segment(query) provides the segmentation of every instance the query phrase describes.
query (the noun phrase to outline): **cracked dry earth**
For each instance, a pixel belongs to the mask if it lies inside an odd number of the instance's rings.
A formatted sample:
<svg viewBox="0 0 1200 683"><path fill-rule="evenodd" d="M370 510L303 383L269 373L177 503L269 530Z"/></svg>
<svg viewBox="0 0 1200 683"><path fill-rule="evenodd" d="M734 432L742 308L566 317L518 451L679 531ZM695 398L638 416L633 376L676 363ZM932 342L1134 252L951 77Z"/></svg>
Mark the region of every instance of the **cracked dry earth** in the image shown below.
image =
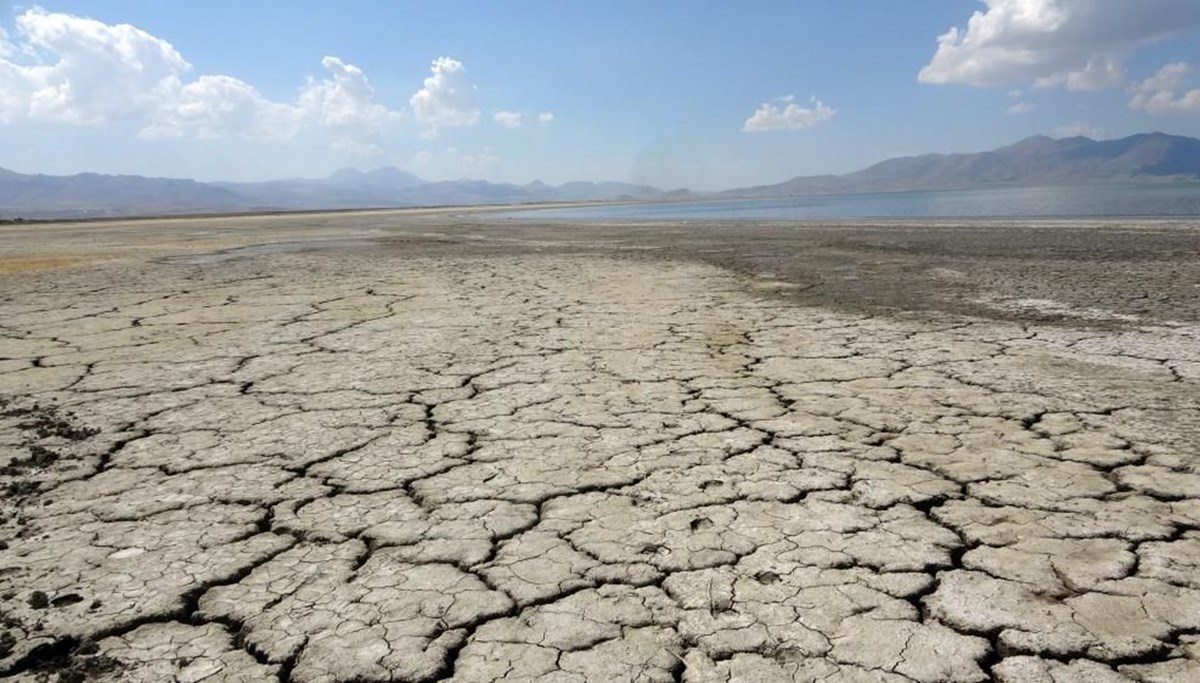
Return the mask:
<svg viewBox="0 0 1200 683"><path fill-rule="evenodd" d="M1193 323L1088 329L946 315L882 316L802 306L755 292L745 278L707 264L586 254L415 255L383 250L268 254L198 266L137 257L6 275L0 295L0 444L5 492L0 560L0 671L13 681L818 681L1023 682L1200 681L1200 332Z"/></svg>

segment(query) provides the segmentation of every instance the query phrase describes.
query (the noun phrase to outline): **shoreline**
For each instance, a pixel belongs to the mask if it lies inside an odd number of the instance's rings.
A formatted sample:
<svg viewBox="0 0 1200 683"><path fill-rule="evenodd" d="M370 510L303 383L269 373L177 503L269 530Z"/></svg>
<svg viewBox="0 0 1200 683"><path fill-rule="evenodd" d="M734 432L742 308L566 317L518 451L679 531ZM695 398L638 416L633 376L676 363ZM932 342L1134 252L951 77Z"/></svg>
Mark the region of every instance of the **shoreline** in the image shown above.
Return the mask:
<svg viewBox="0 0 1200 683"><path fill-rule="evenodd" d="M886 215L837 218L807 217L772 218L739 217L655 218L569 217L546 219L535 216L524 217L527 212L636 206L655 207L702 204L733 204L748 202L785 202L803 200L851 199L869 197L901 197L930 194L949 194L1014 190L1082 190L1109 187L1163 188L1188 187L1200 189L1200 180L1148 180L1099 183L1012 185L934 189L909 189L857 192L800 194L780 196L722 196L718 193L680 198L580 200L576 201L541 201L524 203L342 208L283 209L252 209L223 212L112 215L89 217L65 217L0 219L0 226L93 223L151 220L196 220L207 219L364 214L495 213L513 214L509 218L524 220L645 222L659 220L773 221L787 222L972 221L980 220L1015 221L1138 220L1200 220L1200 213L1083 215L971 215Z"/></svg>

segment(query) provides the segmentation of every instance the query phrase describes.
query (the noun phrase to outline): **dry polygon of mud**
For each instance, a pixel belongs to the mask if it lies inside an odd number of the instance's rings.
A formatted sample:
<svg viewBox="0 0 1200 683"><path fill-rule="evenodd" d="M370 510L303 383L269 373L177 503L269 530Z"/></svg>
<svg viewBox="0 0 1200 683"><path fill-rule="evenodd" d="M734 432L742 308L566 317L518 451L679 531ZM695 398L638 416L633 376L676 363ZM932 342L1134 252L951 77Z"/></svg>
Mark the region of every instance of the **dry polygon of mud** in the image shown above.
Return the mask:
<svg viewBox="0 0 1200 683"><path fill-rule="evenodd" d="M1196 465L1200 391L1186 369L1200 360L1191 325L1072 333L1061 328L942 315L890 317L806 307L748 290L743 279L711 266L575 255L413 256L319 252L273 255L200 266L129 263L88 266L87 276L12 275L0 304L0 482L5 488L0 566L0 669L13 680L566 681L652 680L997 681L1182 681L1200 677L1200 477Z"/></svg>

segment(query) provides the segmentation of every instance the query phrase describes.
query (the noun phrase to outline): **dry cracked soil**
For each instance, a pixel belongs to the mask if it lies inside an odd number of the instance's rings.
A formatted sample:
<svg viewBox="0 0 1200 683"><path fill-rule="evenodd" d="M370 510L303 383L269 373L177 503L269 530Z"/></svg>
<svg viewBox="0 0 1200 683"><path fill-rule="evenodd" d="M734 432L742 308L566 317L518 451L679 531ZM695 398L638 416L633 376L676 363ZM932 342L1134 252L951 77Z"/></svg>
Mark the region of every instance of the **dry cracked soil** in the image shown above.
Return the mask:
<svg viewBox="0 0 1200 683"><path fill-rule="evenodd" d="M485 213L408 212L6 226L0 232L0 676L12 681L557 681L1159 682L1200 680L1200 232L1196 224L534 225Z"/></svg>

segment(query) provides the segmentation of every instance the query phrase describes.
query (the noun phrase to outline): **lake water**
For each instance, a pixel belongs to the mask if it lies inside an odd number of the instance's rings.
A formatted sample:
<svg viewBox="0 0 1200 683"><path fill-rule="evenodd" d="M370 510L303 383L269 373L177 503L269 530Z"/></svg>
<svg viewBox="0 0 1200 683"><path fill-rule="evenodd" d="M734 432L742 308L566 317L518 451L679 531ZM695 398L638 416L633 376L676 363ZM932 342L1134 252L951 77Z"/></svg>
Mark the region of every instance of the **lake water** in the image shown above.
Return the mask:
<svg viewBox="0 0 1200 683"><path fill-rule="evenodd" d="M1094 217L1200 217L1200 183L1166 184L1114 184L1068 187L1051 187L793 197L776 199L699 201L692 202L609 205L510 212L504 216L516 219L609 220L787 220L887 218L1071 218Z"/></svg>

